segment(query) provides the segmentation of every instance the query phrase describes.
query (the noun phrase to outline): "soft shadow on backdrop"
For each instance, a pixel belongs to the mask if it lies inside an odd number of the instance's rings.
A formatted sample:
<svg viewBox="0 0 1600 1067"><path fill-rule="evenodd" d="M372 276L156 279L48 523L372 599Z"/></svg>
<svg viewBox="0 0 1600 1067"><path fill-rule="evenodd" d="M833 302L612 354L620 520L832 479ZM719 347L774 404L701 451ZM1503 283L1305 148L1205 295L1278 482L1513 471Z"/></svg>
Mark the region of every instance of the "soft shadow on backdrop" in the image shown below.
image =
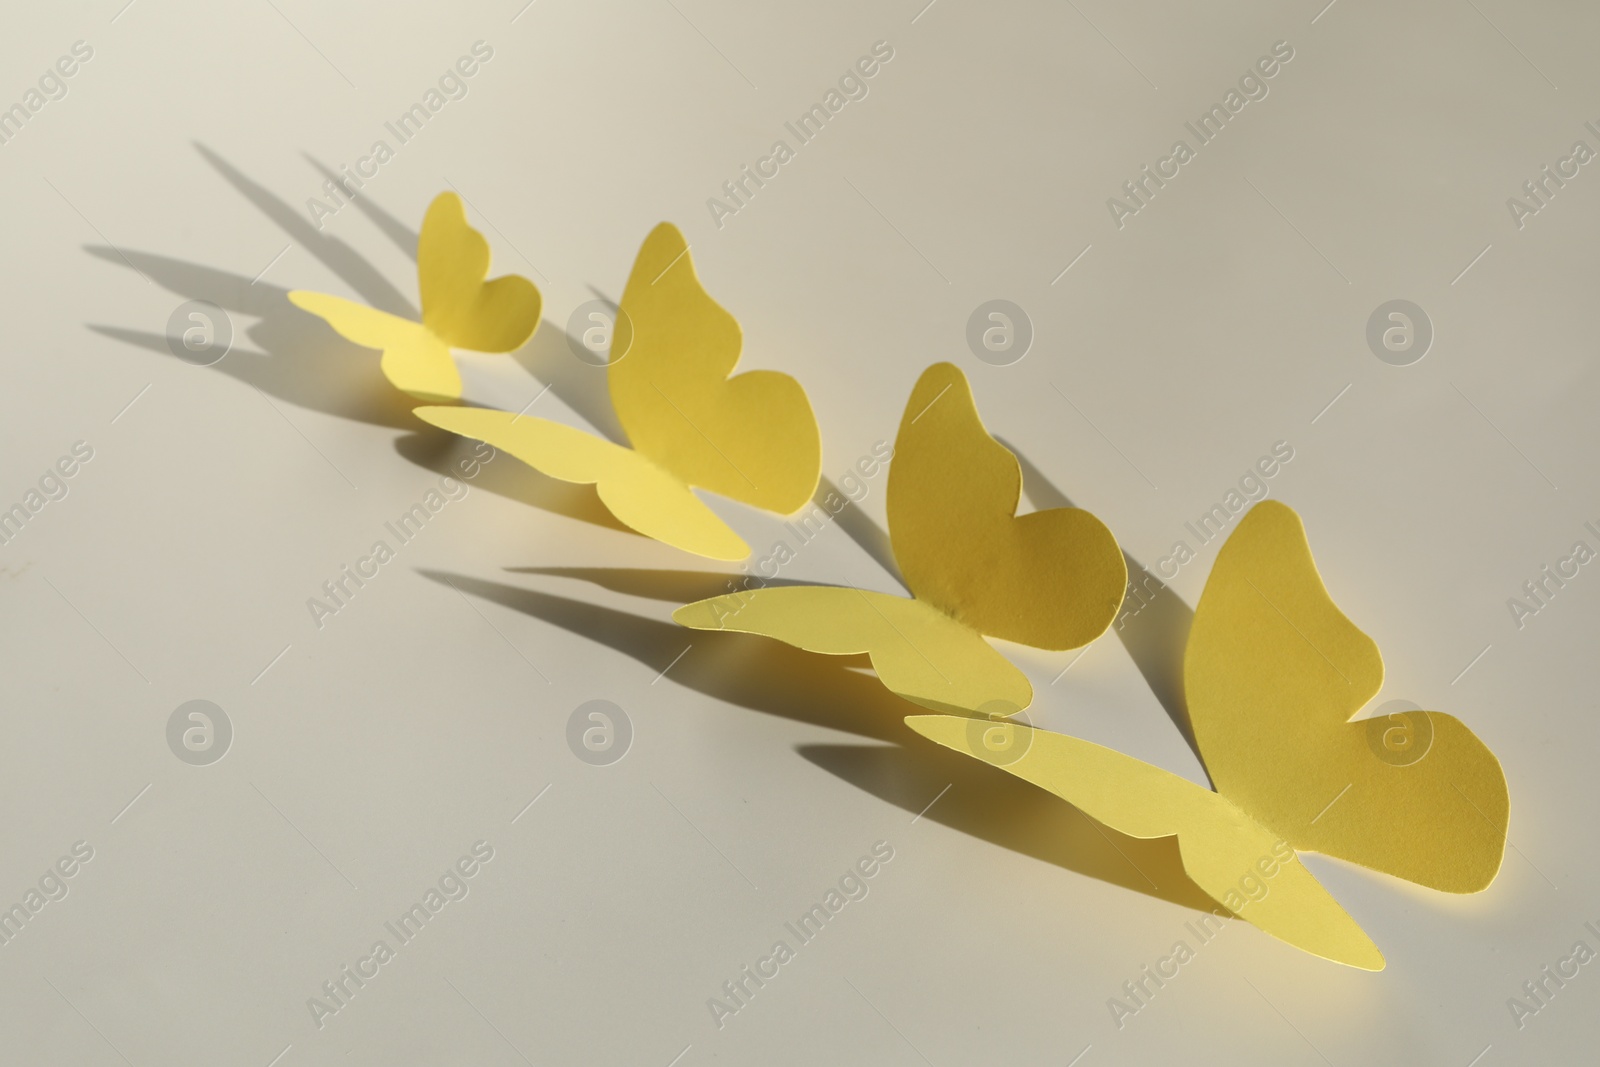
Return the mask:
<svg viewBox="0 0 1600 1067"><path fill-rule="evenodd" d="M691 644L696 647L674 667L669 680L734 706L869 738L877 745L807 744L796 747L801 757L828 773L909 813L1057 866L1190 908L1210 910L1218 906L1184 875L1174 839L1139 840L1106 828L1063 801L996 768L928 742L905 727L903 717L921 710L892 695L866 670L866 657L822 657L750 634L693 635L673 624L565 597L467 575L424 570L424 576L570 631L660 670ZM462 442L413 418L409 398L381 384L374 353L344 341L321 320L289 304L286 288L243 275L152 253L89 245L89 254L136 270L184 300L204 300L257 321L244 331L254 350L237 344L210 369L259 392L268 400L406 432L395 440L396 452L419 467L447 474ZM302 213L201 144L196 148L222 178L283 231L293 246L311 254L374 308L414 319L420 317L413 301L347 244L318 230ZM1181 656L1193 610L1151 576L1145 585L1154 598L1117 633L1174 722L1194 747L1182 694ZM612 410L603 371L574 358L565 331L546 321L512 358L603 436L627 443ZM728 576L705 572L616 568L508 567L519 573L590 582L613 591L680 604L725 592ZM473 484L519 502L596 525L626 531L600 503L592 488L550 480L510 460L485 467ZM840 528L890 574L899 579L887 533L853 504L835 516ZM408 258L415 259L417 234L364 194L352 204ZM1071 506L1065 496L1019 453L1028 499L1037 507ZM101 335L174 359L164 334L89 323ZM823 478L816 500L838 489ZM337 177L321 163L310 161L324 177ZM1129 558L1130 574L1144 576L1143 568Z"/></svg>
<svg viewBox="0 0 1600 1067"><path fill-rule="evenodd" d="M225 374L272 401L408 433L396 439L395 450L413 464L440 473L449 473L463 440L423 423L410 414L417 402L382 383L374 352L345 341L320 319L292 305L287 298L289 289L239 274L154 253L88 245L90 255L137 271L184 300L207 300L229 312L258 320L236 337L229 353L205 371ZM420 315L412 301L345 242L318 230L304 214L201 144L196 149L227 183L281 229L291 245L320 261L354 291L356 297L383 311L413 319ZM603 371L574 359L564 330L547 320L512 358L605 437L624 441L611 409ZM629 532L600 503L593 489L544 478L509 462L485 467L474 485L526 504L594 524ZM352 203L410 259L415 260L417 234L363 195ZM165 334L91 323L89 330L174 360ZM325 177L332 172L312 161Z"/></svg>

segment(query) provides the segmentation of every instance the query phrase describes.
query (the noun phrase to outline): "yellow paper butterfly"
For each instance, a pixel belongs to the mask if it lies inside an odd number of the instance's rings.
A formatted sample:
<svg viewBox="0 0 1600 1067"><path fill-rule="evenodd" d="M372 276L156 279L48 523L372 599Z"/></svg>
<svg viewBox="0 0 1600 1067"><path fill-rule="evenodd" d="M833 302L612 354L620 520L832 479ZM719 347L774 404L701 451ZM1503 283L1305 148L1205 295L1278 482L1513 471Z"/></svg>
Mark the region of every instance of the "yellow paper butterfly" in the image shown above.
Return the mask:
<svg viewBox="0 0 1600 1067"><path fill-rule="evenodd" d="M1383 956L1363 931L1297 860L1296 851L1323 852L1444 892L1467 893L1485 889L1502 865L1509 802L1503 772L1493 753L1458 719L1440 712L1415 712L1403 719L1350 720L1381 688L1384 667L1376 645L1341 613L1321 583L1298 515L1283 503L1260 502L1241 520L1219 554L1195 613L1184 660L1186 697L1194 731L1216 793L1119 752L1065 735L953 716L913 716L906 722L925 737L994 764L1069 801L1105 825L1136 838L1177 837L1186 873L1224 907L1284 941L1330 960L1369 970L1383 969Z"/></svg>
<svg viewBox="0 0 1600 1067"><path fill-rule="evenodd" d="M553 478L596 486L600 499L618 520L642 534L701 556L736 561L749 555L749 546L691 491L695 486L768 510L789 514L799 509L816 492L821 466L820 435L808 400L798 381L781 372L757 370L730 377L743 346L740 324L700 286L684 237L674 225L662 223L645 239L624 292L607 375L614 410L633 447L624 447L563 424L489 409L450 407L418 407L415 414L436 426L489 443Z"/></svg>
<svg viewBox="0 0 1600 1067"><path fill-rule="evenodd" d="M983 639L983 634L1051 650L1074 649L1105 631L1121 603L1126 579L1125 561L1110 531L1091 513L1074 507L1016 515L1022 479L1017 459L983 429L965 375L951 363L928 367L914 388L900 426L890 470L886 504L892 548L912 598L842 587L808 586L762 588L703 600L677 609L673 618L690 628L763 634L813 652L837 655L868 653L883 685L905 698L935 710L1022 709L1033 700L1026 676Z"/></svg>
<svg viewBox="0 0 1600 1067"><path fill-rule="evenodd" d="M361 346L382 350L381 370L393 385L416 398L432 402L459 400L462 382L450 353L451 347L493 353L513 352L526 342L540 322L541 296L531 281L513 274L485 281L490 261L489 245L480 233L467 224L459 196L446 192L436 197L427 211L418 240L417 257L422 316L420 323L327 294L298 290L289 293L289 299L299 307L326 320L339 335Z"/></svg>

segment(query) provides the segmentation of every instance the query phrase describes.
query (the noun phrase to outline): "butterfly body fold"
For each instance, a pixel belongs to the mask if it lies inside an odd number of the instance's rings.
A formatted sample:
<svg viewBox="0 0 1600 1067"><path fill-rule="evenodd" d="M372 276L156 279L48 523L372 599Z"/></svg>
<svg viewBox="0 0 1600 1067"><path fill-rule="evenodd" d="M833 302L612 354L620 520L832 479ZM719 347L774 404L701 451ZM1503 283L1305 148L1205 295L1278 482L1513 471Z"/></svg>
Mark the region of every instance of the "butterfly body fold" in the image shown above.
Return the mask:
<svg viewBox="0 0 1600 1067"><path fill-rule="evenodd" d="M1215 793L1152 765L1079 739L1008 722L997 727L1009 740L997 751L967 716L910 716L908 726L937 743L990 762L1059 796L1110 828L1134 837L1176 837L1187 875L1225 908L1295 947L1353 967L1379 971L1385 964L1377 947L1298 860L1297 852L1322 852L1438 890L1465 894L1486 888L1503 862L1509 808L1504 775L1494 755L1458 718L1427 712L1428 747L1397 761L1373 744L1370 723L1352 718L1382 688L1382 662L1375 644L1340 612L1320 581L1299 516L1282 503L1264 500L1243 517L1220 551L1194 616L1184 660L1185 695L1194 732Z"/></svg>
<svg viewBox="0 0 1600 1067"><path fill-rule="evenodd" d="M418 282L422 306L421 323L330 295L300 290L289 292L290 301L324 320L347 341L382 351L381 370L395 387L420 400L434 403L460 399L462 382L450 352L453 347L497 354L516 350L530 338L539 323L542 303L538 290L526 279L513 274L485 281L491 256L487 240L467 223L459 196L442 192L429 206L418 241Z"/></svg>
<svg viewBox="0 0 1600 1067"><path fill-rule="evenodd" d="M686 241L676 227L663 222L645 239L624 291L606 374L613 407L629 441L626 447L550 420L488 409L422 407L415 413L426 422L489 443L548 476L580 484L593 484L603 504L626 526L649 537L707 558L734 561L748 557L750 547L694 493L695 487L785 515L800 509L814 494L821 472L820 437L809 402L799 383L784 373L759 370L733 375L743 342L738 322L709 296L698 281Z"/></svg>
<svg viewBox="0 0 1600 1067"><path fill-rule="evenodd" d="M964 374L951 363L929 366L912 390L896 440L886 493L891 545L912 598L865 592L849 587L797 587L761 589L714 598L679 608L673 618L689 628L757 633L824 654L868 654L885 687L926 708L1008 715L1027 707L1034 694L1025 675L985 640L985 635L1052 650L1080 647L1104 631L1115 615L1126 580L1126 564L1111 532L1090 512L1068 507L1017 516L1022 476L1016 458L985 431Z"/></svg>
<svg viewBox="0 0 1600 1067"><path fill-rule="evenodd" d="M911 391L896 440L886 500L891 547L910 597L842 585L760 587L684 605L673 616L687 628L760 634L821 655L866 655L886 688L932 712L906 718L912 730L939 744L993 764L1070 802L1095 821L1134 838L1176 838L1185 874L1224 908L1302 950L1358 968L1382 970L1383 954L1301 862L1298 853L1317 851L1444 892L1471 893L1488 887L1503 863L1510 809L1504 773L1491 750L1460 720L1442 712L1421 712L1402 727L1420 732L1400 754L1373 740L1394 727L1355 717L1383 688L1383 662L1376 644L1342 613L1322 584L1299 515L1276 500L1261 500L1240 520L1220 550L1194 615L1182 662L1184 695L1198 750L1215 790L1106 747L1007 720L1034 699L1029 680L988 638L1059 651L1081 647L1102 634L1123 604L1126 560L1108 528L1089 511L1068 507L1017 515L1022 480L1018 459L983 428L966 377L951 363L927 367ZM327 294L296 290L288 298L357 345L381 351L380 370L395 387L427 404L414 412L431 425L488 443L557 480L591 485L618 521L647 536L710 559L741 560L750 548L694 491L698 489L790 516L815 497L821 466L820 434L808 398L795 378L769 369L734 373L744 343L740 325L701 286L683 233L663 222L644 240L620 302L606 382L626 446L547 418L458 405L463 387L452 349L506 354L525 344L541 320L541 295L517 274L488 279L490 248L452 192L431 203L417 241L420 322Z"/></svg>

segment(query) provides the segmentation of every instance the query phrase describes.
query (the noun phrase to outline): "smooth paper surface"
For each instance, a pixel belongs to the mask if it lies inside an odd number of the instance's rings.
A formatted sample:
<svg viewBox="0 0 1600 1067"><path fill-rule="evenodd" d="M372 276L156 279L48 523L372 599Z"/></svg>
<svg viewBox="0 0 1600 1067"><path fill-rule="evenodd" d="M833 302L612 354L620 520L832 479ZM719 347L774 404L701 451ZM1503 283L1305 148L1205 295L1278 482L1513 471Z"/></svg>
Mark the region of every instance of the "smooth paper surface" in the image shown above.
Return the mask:
<svg viewBox="0 0 1600 1067"><path fill-rule="evenodd" d="M1357 924L1295 857L1293 849L1231 801L1153 765L1077 738L1015 724L944 715L907 717L908 725L935 742L996 765L1067 800L1090 817L1129 836L1144 838L1177 836L1185 872L1218 903L1268 933L1317 956L1366 970L1382 970L1384 957Z"/></svg>
<svg viewBox="0 0 1600 1067"><path fill-rule="evenodd" d="M440 406L415 408L415 415L429 423L461 435L482 440L549 476L569 482L596 485L600 499L616 518L634 530L673 546L709 558L732 561L747 557L749 547L685 485L639 454L581 430L547 420L490 409Z"/></svg>
<svg viewBox="0 0 1600 1067"><path fill-rule="evenodd" d="M461 395L461 380L448 346L422 324L332 295L306 291L292 291L288 298L300 308L324 319L341 336L356 344L381 351L381 370L390 383L415 398L426 400L455 400Z"/></svg>
<svg viewBox="0 0 1600 1067"><path fill-rule="evenodd" d="M751 371L730 377L740 356L743 335L736 320L710 297L698 280L686 241L676 226L663 222L650 233L640 250L621 300L624 321L631 325L631 341L625 355L609 363L608 379L613 405L634 449L684 482L769 511L792 514L813 497L821 474L820 434L807 397L796 379L777 371Z"/></svg>
<svg viewBox="0 0 1600 1067"><path fill-rule="evenodd" d="M1440 890L1459 893L1480 891L1492 881L1504 858L1509 798L1503 773L1495 755L1459 720L1440 711L1392 728L1414 730L1413 750L1385 759L1373 736L1388 727L1351 719L1382 686L1383 664L1376 645L1342 614L1322 585L1298 514L1282 503L1263 500L1244 517L1221 549L1196 610L1185 656L1185 688L1195 735L1215 787L1298 848L1334 855Z"/></svg>
<svg viewBox="0 0 1600 1067"><path fill-rule="evenodd" d="M418 270L423 322L419 323L334 296L300 290L289 292L291 302L324 320L344 338L362 346L382 350L381 371L395 387L423 401L455 401L461 397L461 379L450 353L451 347L497 353L515 351L531 337L540 320L541 296L530 280L512 274L485 282L490 260L488 241L467 223L460 199L453 191L437 195L426 214L418 241Z"/></svg>
<svg viewBox="0 0 1600 1067"><path fill-rule="evenodd" d="M936 608L920 600L844 587L799 586L759 589L687 605L674 613L674 620L690 628L762 634L812 652L839 655L867 653L883 685L904 698L934 710L983 709L990 713L1011 714L1029 705L1033 694L1027 678L976 631L955 623Z"/></svg>
<svg viewBox="0 0 1600 1067"><path fill-rule="evenodd" d="M1125 560L1112 534L1097 518L1082 509L1062 508L1015 517L1022 484L1018 460L983 429L965 375L951 363L939 363L923 372L905 409L890 467L887 506L892 546L914 600L833 587L758 589L709 599L680 608L673 617L685 626L763 634L809 650L838 654L868 652L884 684L899 695L930 708L1011 714L1031 704L1032 690L1024 674L982 640L985 633L1049 649L1078 648L1106 630L1120 604L1126 579Z"/></svg>
<svg viewBox="0 0 1600 1067"><path fill-rule="evenodd" d="M1230 910L1289 943L1331 960L1371 970L1382 969L1382 956L1355 924L1294 858L1294 850L1324 852L1446 892L1476 892L1491 883L1503 860L1508 816L1508 793L1498 760L1459 719L1431 711L1398 723L1349 720L1381 689L1384 667L1375 644L1340 612L1322 585L1299 516L1285 504L1263 500L1241 519L1219 553L1194 617L1185 655L1185 687L1190 718L1215 794L1149 764L1077 739L1016 724L929 717L907 719L923 736L997 765L1062 797L1106 825L1135 837L1176 836L1189 877ZM1405 746L1385 746L1383 730L1411 730Z"/></svg>
<svg viewBox="0 0 1600 1067"><path fill-rule="evenodd" d="M821 474L820 436L808 399L796 379L778 372L756 371L729 377L740 355L741 333L736 320L710 298L698 281L686 242L675 226L662 222L647 236L630 275L613 340L618 352L608 365L608 381L617 415L633 449L546 420L483 409L418 408L415 413L429 423L494 444L545 474L566 481L596 485L601 500L622 523L645 535L706 558L733 561L749 556L749 546L693 494L697 486L764 509L790 514L813 496Z"/></svg>
<svg viewBox="0 0 1600 1067"><path fill-rule="evenodd" d="M467 223L460 196L451 192L436 196L425 217L418 242L418 271L423 323L448 346L489 353L511 352L521 347L532 335L540 320L542 300L538 290L529 279L513 274L486 281L491 255L487 239Z"/></svg>
<svg viewBox="0 0 1600 1067"><path fill-rule="evenodd" d="M115 3L9 7L10 100L36 109L9 141L5 509L44 507L5 533L7 909L82 838L96 855L4 948L5 1061L21 1067L128 1067L183 1067L548 1067L676 1066L925 1066L1042 1067L1468 1067L1578 1067L1597 1058L1600 955L1556 987L1578 938L1600 953L1600 772L1600 349L1589 291L1600 279L1600 111L1600 4L1189 4L1036 4L678 4L635 8L603 4L278 5L232 4ZM820 656L765 637L684 630L672 610L743 586L741 570L623 532L588 486L564 483L415 418L378 359L283 298L308 287L422 322L413 255L443 174L494 251L489 276L524 274L549 301L531 341L508 357L451 350L469 403L539 415L627 446L600 368L573 354L565 333L578 303L621 299L636 252L661 219L681 227L703 284L747 334L738 371L772 367L801 380L823 431L824 476L849 503L819 533L695 490L785 582L830 583L911 596L889 567L886 458L917 376L941 359L966 370L984 424L1023 464L1025 512L1070 501L1099 515L1126 547L1137 596L1053 687L1077 654L986 640L1037 682L1031 720L1211 785L1180 731L1184 642L1218 550L1261 489L1298 510L1331 598L1382 650L1385 683L1354 721L1395 700L1456 715L1495 753L1514 796L1502 871L1483 893L1451 896L1328 857L1299 858L1379 946L1388 968L1375 974L1323 961L1236 920L1205 945L1211 900L1185 878L1176 838L1127 839L1037 786L911 733L904 716L933 713L884 689L865 656ZM167 718L196 698L224 708L234 736L219 762L193 767ZM438 881L482 837L496 852L454 901ZM448 903L404 946L385 927L435 889ZM895 850L857 901L838 882L882 838ZM849 901L807 945L786 931L832 890ZM1162 988L1146 978L1181 937L1197 954ZM1597 153L1575 180L1562 175L1578 139ZM1197 522L1238 491L1219 536ZM629 715L596 721L578 706L603 698ZM797 952L769 979L779 937ZM376 939L398 953L370 976ZM396 552L371 579L377 538ZM1396 297L1427 313L1391 320Z"/></svg>
<svg viewBox="0 0 1600 1067"><path fill-rule="evenodd" d="M1063 650L1081 647L1105 631L1121 605L1127 580L1125 561L1111 532L1094 514L1079 508L1055 508L1016 516L1023 481L1016 457L988 433L980 419L966 376L952 363L938 363L925 370L911 393L898 434L887 492L889 529L896 560L913 594L979 632L1044 649Z"/></svg>

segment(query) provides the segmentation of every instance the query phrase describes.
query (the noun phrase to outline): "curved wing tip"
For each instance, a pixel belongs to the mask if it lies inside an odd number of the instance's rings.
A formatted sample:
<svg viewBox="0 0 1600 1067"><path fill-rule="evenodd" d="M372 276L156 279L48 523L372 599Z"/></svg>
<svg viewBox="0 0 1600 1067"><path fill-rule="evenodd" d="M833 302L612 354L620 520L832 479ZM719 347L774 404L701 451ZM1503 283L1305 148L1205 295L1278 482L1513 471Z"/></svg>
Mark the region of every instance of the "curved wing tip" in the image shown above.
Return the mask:
<svg viewBox="0 0 1600 1067"><path fill-rule="evenodd" d="M1305 937L1285 936L1285 932L1257 925L1257 929L1282 943L1329 962L1369 972L1380 972L1386 969L1386 959L1378 947L1345 912L1340 928L1330 934L1325 931L1322 936L1313 935ZM1242 915L1233 913L1241 921L1256 925Z"/></svg>
<svg viewBox="0 0 1600 1067"><path fill-rule="evenodd" d="M940 736L948 731L950 721L963 718L952 714L919 714L905 717L904 723L918 734L936 743L954 747Z"/></svg>
<svg viewBox="0 0 1600 1067"><path fill-rule="evenodd" d="M1447 884L1442 883L1429 887L1455 895L1473 895L1487 890L1497 878L1503 866L1504 852L1503 848L1493 867L1480 872L1464 872L1460 881ZM1498 831L1503 835L1506 829L1502 826Z"/></svg>
<svg viewBox="0 0 1600 1067"><path fill-rule="evenodd" d="M644 536L697 556L722 562L742 562L750 557L751 549L743 539L727 527L718 532L700 531L685 535L641 529L628 519L617 516L626 525ZM615 516L616 511L602 493L602 501Z"/></svg>
<svg viewBox="0 0 1600 1067"><path fill-rule="evenodd" d="M445 190L438 193L430 202L428 210L431 211L443 205L451 205L464 216L464 207L458 193L452 190Z"/></svg>
<svg viewBox="0 0 1600 1067"><path fill-rule="evenodd" d="M514 352L526 345L538 330L542 322L542 295L536 285L529 279L520 275L508 274L502 278L515 278L527 285L525 298L532 302L529 312L530 323L525 330L519 330L508 339L508 347L503 350L507 353Z"/></svg>
<svg viewBox="0 0 1600 1067"><path fill-rule="evenodd" d="M1374 973L1381 972L1386 969L1386 960L1381 951L1372 942L1368 941L1366 950L1345 959L1338 959L1334 961L1354 968Z"/></svg>
<svg viewBox="0 0 1600 1067"><path fill-rule="evenodd" d="M297 289L289 291L286 295L289 302L298 308L310 314L328 321L326 313L318 307L330 301L336 302L341 299L327 294L312 290Z"/></svg>
<svg viewBox="0 0 1600 1067"><path fill-rule="evenodd" d="M412 414L423 421L440 428L449 428L444 425L441 413L461 410L458 406L446 404L427 404L412 409Z"/></svg>
<svg viewBox="0 0 1600 1067"><path fill-rule="evenodd" d="M665 539L643 530L637 531L671 546L698 556L723 562L742 562L751 555L751 548L740 536L724 523L718 530L702 530L680 538Z"/></svg>
<svg viewBox="0 0 1600 1067"><path fill-rule="evenodd" d="M1255 503L1240 524L1252 520L1285 522L1291 520L1303 529L1303 521L1296 510L1288 504L1275 498L1267 498Z"/></svg>
<svg viewBox="0 0 1600 1067"><path fill-rule="evenodd" d="M953 362L947 361L941 361L928 365L919 376L917 383L918 387L931 380L947 380L954 382L967 383L967 378L963 370Z"/></svg>
<svg viewBox="0 0 1600 1067"><path fill-rule="evenodd" d="M920 373L908 396L897 435L896 443L898 448L901 435L907 433L927 411L949 391L958 387L958 393L975 412L970 383L964 373L955 363L944 361L931 364ZM1021 476L1019 466L1017 476L1020 493ZM982 431L993 441L986 428ZM928 398L928 392L935 390L934 395Z"/></svg>
<svg viewBox="0 0 1600 1067"><path fill-rule="evenodd" d="M700 630L717 630L722 628L718 614L717 602L724 598L713 597L681 606L672 612L673 620L684 627Z"/></svg>
<svg viewBox="0 0 1600 1067"><path fill-rule="evenodd" d="M685 243L681 229L676 224L669 220L663 220L654 226L646 239L654 239L660 236L671 236L677 238L680 242Z"/></svg>

